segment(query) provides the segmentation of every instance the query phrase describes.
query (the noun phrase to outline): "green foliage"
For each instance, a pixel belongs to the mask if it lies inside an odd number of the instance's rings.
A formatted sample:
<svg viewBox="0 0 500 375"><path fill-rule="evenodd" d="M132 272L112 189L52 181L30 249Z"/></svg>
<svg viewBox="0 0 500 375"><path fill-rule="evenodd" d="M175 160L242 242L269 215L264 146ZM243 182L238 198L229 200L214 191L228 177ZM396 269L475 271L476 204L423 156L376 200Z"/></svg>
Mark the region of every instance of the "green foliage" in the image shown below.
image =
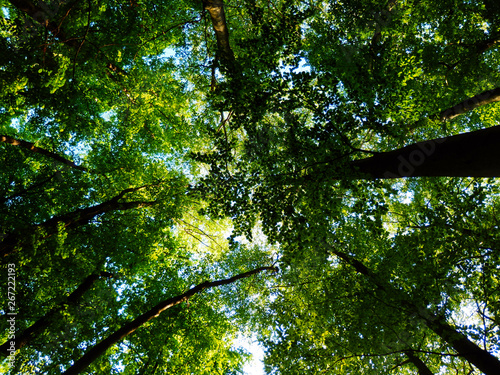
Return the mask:
<svg viewBox="0 0 500 375"><path fill-rule="evenodd" d="M345 374L416 373L420 362L432 373L476 373L477 368L427 321L444 322L489 353L499 354L500 260L497 214L500 206L498 180L440 177L379 181L361 179L351 162L417 142L498 125L498 104L484 105L447 122L439 122L439 114L466 99L499 86L499 11L495 1L379 2L369 0L336 2L296 0L223 2L233 60L220 58L221 42L213 33L213 17L201 1L33 2L34 13L3 0L0 33L0 135L34 144L32 148L6 141L0 142L0 245L3 265L16 264L16 336L46 316L50 323L17 352L14 367L2 362L2 372L60 374L99 341L159 303L206 281L221 280L263 266L277 265L279 273L258 275L203 292L167 310L112 347L89 366L85 373L119 373L240 374L249 354L234 344L238 335L256 333L266 350L266 371L271 374ZM74 303L67 299L86 277L105 271L114 277L99 279ZM3 271L0 298L8 301L7 275ZM2 318L2 343L8 339L8 321Z"/></svg>

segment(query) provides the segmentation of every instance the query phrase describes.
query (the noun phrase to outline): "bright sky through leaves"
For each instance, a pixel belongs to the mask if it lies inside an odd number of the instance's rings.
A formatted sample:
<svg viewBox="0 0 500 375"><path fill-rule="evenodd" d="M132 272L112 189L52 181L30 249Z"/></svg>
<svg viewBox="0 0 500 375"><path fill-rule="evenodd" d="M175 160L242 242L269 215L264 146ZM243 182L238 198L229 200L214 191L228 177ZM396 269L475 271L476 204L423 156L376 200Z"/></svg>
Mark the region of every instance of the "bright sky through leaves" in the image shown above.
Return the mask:
<svg viewBox="0 0 500 375"><path fill-rule="evenodd" d="M0 372L12 374L242 374L343 374L500 374L500 246L498 215L500 211L500 6L498 1L327 1L276 0L96 1L87 2L7 0L0 2L0 252L2 258Z"/></svg>

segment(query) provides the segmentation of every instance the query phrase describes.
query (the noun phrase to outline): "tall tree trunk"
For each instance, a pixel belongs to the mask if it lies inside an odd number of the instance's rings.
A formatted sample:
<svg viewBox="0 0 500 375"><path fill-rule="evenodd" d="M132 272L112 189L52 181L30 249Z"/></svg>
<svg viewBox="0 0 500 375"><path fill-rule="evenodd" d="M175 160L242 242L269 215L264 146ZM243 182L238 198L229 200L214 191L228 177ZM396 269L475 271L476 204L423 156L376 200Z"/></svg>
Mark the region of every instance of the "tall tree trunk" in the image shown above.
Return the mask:
<svg viewBox="0 0 500 375"><path fill-rule="evenodd" d="M89 276L79 285L77 289L68 296L65 301L59 304L53 308L28 328L18 335L16 334L15 342L16 350L18 350L29 344L32 339L44 331L51 323L56 315L68 305L76 305L78 301L83 295L87 291L91 288L96 281L101 277L112 277L113 275L107 272L102 272L98 274L93 274ZM0 356L4 356L6 357L10 354L9 349L11 346L11 341L7 340L4 344L0 345Z"/></svg>
<svg viewBox="0 0 500 375"><path fill-rule="evenodd" d="M61 215L55 216L41 224L31 226L20 231L8 233L0 244L0 257L5 257L9 255L17 249L31 242L30 238L37 230L41 230L44 234L42 239L46 239L57 233L61 226L65 229L71 229L85 224L95 217L101 214L112 211L120 211L152 206L158 203L157 201L143 201L121 202L119 201L125 194L143 189L144 187L125 189L113 198L100 204L82 209L78 209L74 211Z"/></svg>
<svg viewBox="0 0 500 375"><path fill-rule="evenodd" d="M224 7L224 2L221 0L203 0L204 9L208 11L210 15L213 27L215 31L217 42L217 46L219 51L219 55L222 59L226 61L230 61L234 60L234 54L230 46L229 37L229 32L226 21Z"/></svg>
<svg viewBox="0 0 500 375"><path fill-rule="evenodd" d="M432 372L423 361L410 350L409 350L405 352L405 353L409 360L418 370L418 375L434 375Z"/></svg>
<svg viewBox="0 0 500 375"><path fill-rule="evenodd" d="M416 143L396 150L375 154L373 157L352 161L348 164L359 172L358 178L367 178L386 179L408 177L433 176L454 177L500 177L500 126L494 126L489 128L456 135L444 138L440 138Z"/></svg>
<svg viewBox="0 0 500 375"><path fill-rule="evenodd" d="M125 325L97 344L89 350L69 368L62 375L70 375L79 374L108 349L128 335L130 335L147 322L157 317L164 311L176 305L188 300L194 295L201 292L206 289L212 288L233 283L239 280L267 270L276 272L278 270L274 267L261 267L226 279L210 282L204 282L192 288L183 294L173 297L161 302L145 313Z"/></svg>
<svg viewBox="0 0 500 375"><path fill-rule="evenodd" d="M42 148L38 147L33 143L22 140L17 139L6 135L0 135L0 142L8 143L12 145L21 147L29 150L35 153L38 153L45 156L57 161L61 163L69 166L72 168L83 171L88 171L88 169L84 167L77 165L72 161L65 158L57 154Z"/></svg>
<svg viewBox="0 0 500 375"><path fill-rule="evenodd" d="M424 306L418 306L414 304L400 291L393 288L390 284L379 279L378 275L373 272L361 262L356 259L352 256L336 249L325 241L324 246L327 251L335 255L354 268L357 272L362 274L368 278L371 282L390 297L401 296L401 300L397 301L406 312L410 315L417 316L422 319L426 326L439 336L444 341L454 349L462 357L475 366L486 375L496 375L500 374L500 360L468 339L467 337L447 323L442 317L437 316Z"/></svg>

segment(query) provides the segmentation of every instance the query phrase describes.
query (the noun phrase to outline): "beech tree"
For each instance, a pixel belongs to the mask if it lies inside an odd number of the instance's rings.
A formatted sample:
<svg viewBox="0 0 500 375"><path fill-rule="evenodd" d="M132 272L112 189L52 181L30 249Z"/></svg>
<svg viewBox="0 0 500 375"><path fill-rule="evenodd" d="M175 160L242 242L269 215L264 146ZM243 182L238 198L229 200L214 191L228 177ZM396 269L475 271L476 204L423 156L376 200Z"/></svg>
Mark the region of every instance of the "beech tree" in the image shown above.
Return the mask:
<svg viewBox="0 0 500 375"><path fill-rule="evenodd" d="M1 2L0 83L0 249L2 264L14 280L4 272L0 292L2 298L1 371L6 373L241 374L250 354L240 347L237 338L256 336L265 350L266 373L395 374L499 373L500 254L497 217L499 190L500 7L493 1L414 2L253 0L242 3L215 0L59 2L12 0Z"/></svg>

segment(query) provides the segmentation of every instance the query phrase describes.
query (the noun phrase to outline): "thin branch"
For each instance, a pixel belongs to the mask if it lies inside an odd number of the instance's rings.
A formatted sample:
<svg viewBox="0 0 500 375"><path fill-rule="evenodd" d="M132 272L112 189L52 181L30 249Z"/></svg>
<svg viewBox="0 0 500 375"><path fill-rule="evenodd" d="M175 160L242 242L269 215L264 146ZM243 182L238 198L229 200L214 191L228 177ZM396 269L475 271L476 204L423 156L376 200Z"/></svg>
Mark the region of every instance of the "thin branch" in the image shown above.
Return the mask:
<svg viewBox="0 0 500 375"><path fill-rule="evenodd" d="M87 168L77 165L72 161L65 158L55 153L49 151L45 149L38 147L33 143L22 140L17 139L6 135L0 135L0 142L8 143L14 146L18 146L29 150L35 153L38 153L45 156L78 170L89 172Z"/></svg>

